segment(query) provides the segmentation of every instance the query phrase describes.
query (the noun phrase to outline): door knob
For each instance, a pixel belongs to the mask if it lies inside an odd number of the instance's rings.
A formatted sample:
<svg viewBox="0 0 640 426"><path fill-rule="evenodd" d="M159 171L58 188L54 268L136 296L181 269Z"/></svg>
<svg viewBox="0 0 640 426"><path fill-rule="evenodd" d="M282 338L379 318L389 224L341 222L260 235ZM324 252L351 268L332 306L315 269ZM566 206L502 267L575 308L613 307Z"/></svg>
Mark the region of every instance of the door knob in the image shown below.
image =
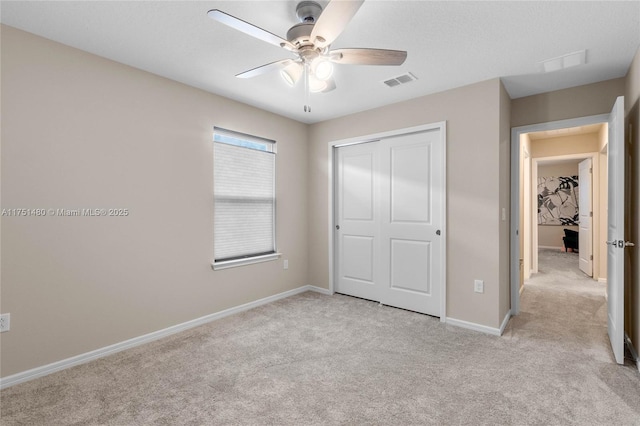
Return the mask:
<svg viewBox="0 0 640 426"><path fill-rule="evenodd" d="M616 246L620 248L629 247L634 247L635 245L634 243L627 241L619 240L615 240L613 241L606 241L606 244L609 245L616 247Z"/></svg>
<svg viewBox="0 0 640 426"><path fill-rule="evenodd" d="M441 231L439 230L437 230L436 233L436 235L439 235L437 236L441 235Z"/></svg>
<svg viewBox="0 0 640 426"><path fill-rule="evenodd" d="M336 225L336 230L339 230L340 228L340 226L338 225Z"/></svg>

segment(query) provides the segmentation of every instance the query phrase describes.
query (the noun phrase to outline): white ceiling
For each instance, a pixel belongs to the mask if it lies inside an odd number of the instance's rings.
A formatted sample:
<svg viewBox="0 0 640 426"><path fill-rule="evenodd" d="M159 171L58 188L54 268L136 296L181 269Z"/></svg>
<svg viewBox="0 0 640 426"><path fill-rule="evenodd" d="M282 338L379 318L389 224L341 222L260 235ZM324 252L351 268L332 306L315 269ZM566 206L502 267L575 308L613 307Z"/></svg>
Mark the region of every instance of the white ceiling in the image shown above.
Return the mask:
<svg viewBox="0 0 640 426"><path fill-rule="evenodd" d="M408 50L408 58L401 67L337 65L335 73L337 90L311 96L312 113L304 113L302 87L290 88L274 73L249 79L234 78L235 74L263 64L292 56L287 51L253 38L207 18L206 11L217 8L283 37L296 20L294 1L4 1L0 2L0 22L144 70L307 123L317 122L501 76L511 97L515 98L624 76L640 43L640 1L612 2L511 1L507 2L399 1L367 0L331 48L362 47ZM587 65L544 74L539 71L539 62L583 49L587 50ZM390 89L381 82L408 72L414 74L419 80Z"/></svg>

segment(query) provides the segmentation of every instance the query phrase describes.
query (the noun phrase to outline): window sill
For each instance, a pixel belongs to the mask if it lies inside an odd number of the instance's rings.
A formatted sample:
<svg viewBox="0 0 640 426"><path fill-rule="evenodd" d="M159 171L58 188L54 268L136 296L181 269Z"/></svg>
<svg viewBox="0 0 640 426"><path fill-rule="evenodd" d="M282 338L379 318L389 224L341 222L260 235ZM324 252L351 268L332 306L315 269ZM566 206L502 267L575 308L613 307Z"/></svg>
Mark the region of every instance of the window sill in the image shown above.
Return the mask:
<svg viewBox="0 0 640 426"><path fill-rule="evenodd" d="M212 262L212 270L221 270L236 267L259 263L276 260L281 256L281 253L273 253L271 254L265 255L233 260L217 262Z"/></svg>

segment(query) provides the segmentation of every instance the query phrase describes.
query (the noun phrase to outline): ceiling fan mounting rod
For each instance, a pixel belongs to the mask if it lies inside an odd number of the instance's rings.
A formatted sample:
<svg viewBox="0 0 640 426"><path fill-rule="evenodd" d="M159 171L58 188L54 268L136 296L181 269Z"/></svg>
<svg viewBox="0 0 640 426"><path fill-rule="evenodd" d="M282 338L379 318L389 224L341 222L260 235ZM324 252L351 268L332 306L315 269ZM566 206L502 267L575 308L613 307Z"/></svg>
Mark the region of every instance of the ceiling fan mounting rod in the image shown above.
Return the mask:
<svg viewBox="0 0 640 426"><path fill-rule="evenodd" d="M322 11L322 6L318 3L314 1L302 1L297 4L296 9L296 15L301 23L315 23L320 15Z"/></svg>

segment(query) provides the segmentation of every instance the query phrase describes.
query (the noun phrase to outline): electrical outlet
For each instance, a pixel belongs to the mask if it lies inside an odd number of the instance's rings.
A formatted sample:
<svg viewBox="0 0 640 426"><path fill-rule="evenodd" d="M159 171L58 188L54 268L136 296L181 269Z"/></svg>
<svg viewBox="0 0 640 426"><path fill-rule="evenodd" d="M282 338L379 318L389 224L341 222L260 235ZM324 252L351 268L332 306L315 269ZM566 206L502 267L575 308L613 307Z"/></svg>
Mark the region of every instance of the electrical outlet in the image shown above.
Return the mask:
<svg viewBox="0 0 640 426"><path fill-rule="evenodd" d="M286 258L283 262L283 269L287 270L289 266L288 258L287 260Z"/></svg>
<svg viewBox="0 0 640 426"><path fill-rule="evenodd" d="M474 291L477 293L483 293L484 291L484 284L483 280L474 280Z"/></svg>
<svg viewBox="0 0 640 426"><path fill-rule="evenodd" d="M10 314L8 313L6 314L1 314L0 317L0 332L10 331Z"/></svg>

